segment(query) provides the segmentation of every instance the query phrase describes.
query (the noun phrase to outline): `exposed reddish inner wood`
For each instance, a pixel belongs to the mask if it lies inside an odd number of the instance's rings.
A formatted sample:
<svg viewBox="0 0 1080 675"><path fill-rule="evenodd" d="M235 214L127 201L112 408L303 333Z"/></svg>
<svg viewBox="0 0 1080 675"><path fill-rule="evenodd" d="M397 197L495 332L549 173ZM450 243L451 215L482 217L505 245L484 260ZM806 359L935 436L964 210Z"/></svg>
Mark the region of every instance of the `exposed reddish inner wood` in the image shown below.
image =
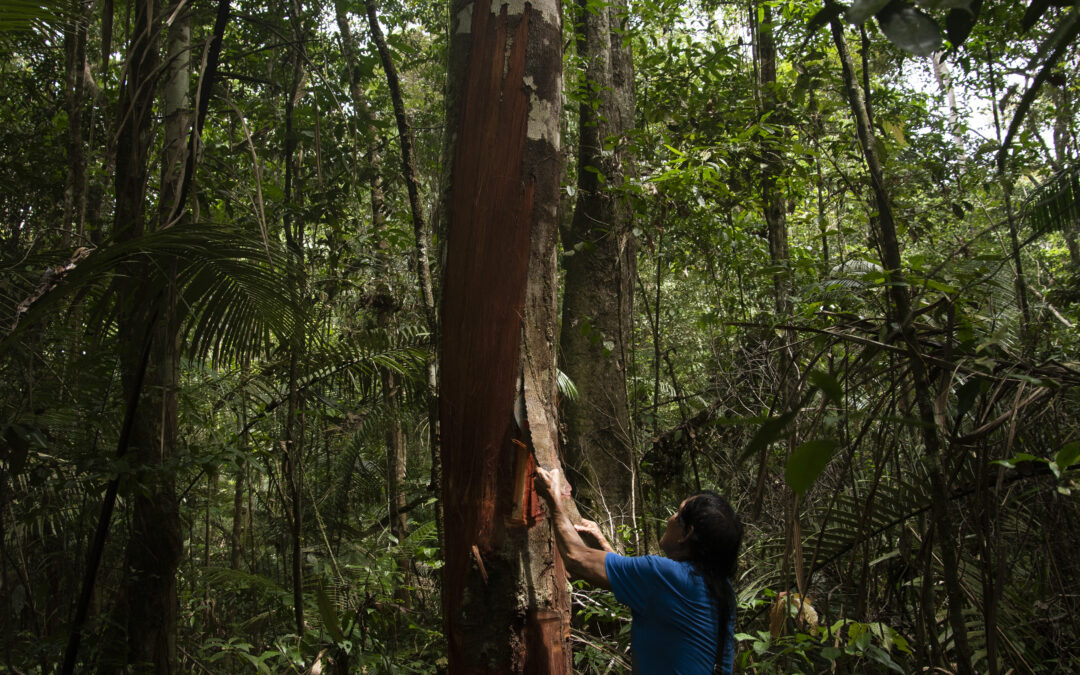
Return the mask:
<svg viewBox="0 0 1080 675"><path fill-rule="evenodd" d="M530 611L528 619L530 625L528 654L524 672L529 675L558 675L566 672L566 658L562 649L567 642L569 627L569 623L565 621L563 612L541 609Z"/></svg>
<svg viewBox="0 0 1080 675"><path fill-rule="evenodd" d="M482 556L499 548L513 501L515 451L512 443L512 408L519 365L522 311L526 287L535 179L522 172L530 100L523 85L530 10L528 4L522 16L507 17L505 5L497 16L491 13L489 0L476 2L472 19L472 40L453 159L443 303L440 401L446 550L445 595L447 616L454 616L461 604L472 546L476 544Z"/></svg>

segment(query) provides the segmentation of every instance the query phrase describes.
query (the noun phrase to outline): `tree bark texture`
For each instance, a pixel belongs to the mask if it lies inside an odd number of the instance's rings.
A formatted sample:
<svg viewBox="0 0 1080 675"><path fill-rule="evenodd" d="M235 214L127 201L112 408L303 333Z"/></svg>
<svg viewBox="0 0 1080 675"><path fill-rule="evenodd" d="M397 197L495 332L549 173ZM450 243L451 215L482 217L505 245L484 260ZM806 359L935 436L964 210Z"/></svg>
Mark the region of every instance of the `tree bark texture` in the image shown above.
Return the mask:
<svg viewBox="0 0 1080 675"><path fill-rule="evenodd" d="M399 79L388 45L379 23L375 0L365 0L365 6L370 32L378 50L390 93L399 135L403 176L406 183L413 225L417 276L426 328L433 342L437 340L438 324L429 252L431 232L421 201L419 180L413 155L414 137L407 117ZM392 530L399 539L406 534L406 516L400 511L404 507L405 451L404 435L397 420L388 440L388 473ZM425 365L429 427L429 440L434 460L440 443L437 365L433 356L429 356ZM377 221L382 215L375 212L375 196L373 192L372 202L373 218ZM442 518L438 509L436 519L442 539ZM388 390L393 388L393 379L390 375L384 385ZM433 471L438 473L438 462L433 460Z"/></svg>
<svg viewBox="0 0 1080 675"><path fill-rule="evenodd" d="M789 263L789 253L785 202L779 182L783 172L783 159L780 152L784 142L782 137L774 141L763 138L760 145L762 166L761 183L764 216L766 221L771 264L775 267L785 267L773 275L774 283L775 305L778 315L788 313L790 306L790 271L786 269ZM772 8L768 2L760 3L761 21L757 21L757 8L752 9L752 24L756 29L757 41L759 105L762 123L776 125L781 124L777 92L777 54L774 36Z"/></svg>
<svg viewBox="0 0 1080 675"><path fill-rule="evenodd" d="M561 54L561 8L557 0L494 5L490 0L455 0L451 6L450 84L448 90L448 153L451 165L443 201L447 225L447 253L443 285L440 396L442 484L445 523L444 614L451 673L570 673L569 601L564 569L539 499L532 488L535 463L558 468L555 360L557 279L555 261L560 168Z"/></svg>
<svg viewBox="0 0 1080 675"><path fill-rule="evenodd" d="M778 270L773 273L774 305L778 317L790 313L790 289L791 281L785 200L779 183L784 172L782 150L785 138L772 139L763 134L759 142L761 173L762 212L765 218L771 265ZM780 126L783 122L777 95L777 53L774 35L772 8L767 1L750 6L750 22L755 38L755 53L757 69L756 85L761 124ZM778 402L783 409L797 399L797 383L792 365L796 360L791 344L793 338L789 335L777 369L781 374ZM751 510L751 518L760 516L768 474L768 447L763 447L759 453L757 476ZM789 452L795 448L797 432L794 427L788 437ZM798 547L799 543L793 540L789 531L788 541ZM787 136L786 130L777 135Z"/></svg>
<svg viewBox="0 0 1080 675"><path fill-rule="evenodd" d="M67 159L68 167L64 195L64 243L69 243L72 237L81 237L86 208L86 180L83 132L84 85L86 78L86 66L87 22L84 8L80 6L78 11L66 30L64 39L66 63L65 86L65 105L68 115Z"/></svg>
<svg viewBox="0 0 1080 675"><path fill-rule="evenodd" d="M125 664L152 669L158 673L176 672L176 649L177 591L175 576L182 552L179 512L171 461L175 453L177 437L177 384L179 360L176 288L167 269L164 275L132 271L131 281L124 282L120 293L126 308L119 330L123 347L122 365L125 394L131 394L137 380L139 346L144 342L148 322L152 323L152 344L142 395L131 437L138 488L133 497L132 523L125 556L125 578L116 609L119 626L126 626L125 636L114 648L117 655L123 650ZM146 230L145 195L153 123L152 111L159 65L158 45L161 23L156 0L141 0L135 4L133 35L118 117L121 121L115 178L116 204L114 229L118 240L140 238ZM186 94L187 69L171 62L164 70L166 111L183 106L176 93L181 88ZM173 175L166 164L163 176L163 194L174 194ZM184 21L175 23L169 39L183 41ZM161 278L160 286L144 283L144 278ZM183 78L186 86L174 85Z"/></svg>
<svg viewBox="0 0 1080 675"><path fill-rule="evenodd" d="M559 350L562 369L577 386L578 398L561 402L561 414L567 430L566 466L579 497L592 510L591 516L613 533L634 521L634 458L627 393L625 384L632 317L637 242L632 230L632 212L626 196L621 191L629 155L626 135L634 125L634 106L632 56L629 46L623 43L623 25L628 13L622 0L589 9L585 0L580 0L575 27L578 54L584 63L584 98L579 106L579 137L576 202L572 222L564 234L564 265L566 272Z"/></svg>

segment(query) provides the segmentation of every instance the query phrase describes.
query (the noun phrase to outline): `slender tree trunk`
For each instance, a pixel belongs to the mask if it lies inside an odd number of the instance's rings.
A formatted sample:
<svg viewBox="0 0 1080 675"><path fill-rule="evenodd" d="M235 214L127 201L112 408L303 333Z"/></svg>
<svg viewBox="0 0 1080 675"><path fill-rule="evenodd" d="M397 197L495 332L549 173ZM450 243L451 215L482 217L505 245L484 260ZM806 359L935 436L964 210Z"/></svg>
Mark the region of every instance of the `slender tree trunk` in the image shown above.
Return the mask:
<svg viewBox="0 0 1080 675"><path fill-rule="evenodd" d="M439 329L429 253L431 232L421 201L419 180L413 154L414 139L405 108L398 76L392 57L378 21L376 0L365 0L365 7L372 37L377 47L390 92L398 132L401 151L402 170L406 183L414 231L417 279L426 326L433 344L438 344ZM433 354L427 359L426 374L429 432L432 462L432 485L441 480L440 439L439 385L437 365ZM444 541L444 529L441 501L436 510L436 518L440 542ZM401 503L405 500L402 494Z"/></svg>
<svg viewBox="0 0 1080 675"><path fill-rule="evenodd" d="M182 211L182 205L178 203L185 178L188 155L188 142L193 120L193 113L189 92L191 84L191 12L186 8L181 10L168 31L164 86L164 111L165 133L162 166L162 189L159 207L159 227L167 227L172 224L167 219L170 214Z"/></svg>
<svg viewBox="0 0 1080 675"><path fill-rule="evenodd" d="M1062 170L1069 170L1075 160L1075 125L1074 102L1071 90L1067 86L1056 87L1054 95L1056 112L1053 129L1056 163ZM1065 240L1074 274L1080 274L1080 222L1075 221L1065 224L1062 233Z"/></svg>
<svg viewBox="0 0 1080 675"><path fill-rule="evenodd" d="M762 208L766 224L771 264L777 271L773 273L774 306L778 317L790 313L790 293L791 281L785 199L779 183L784 172L783 143L787 140L785 131L780 139L762 138L759 143L762 170L761 179ZM777 100L777 52L775 43L772 7L768 2L751 4L750 24L755 37L757 76L756 87L760 117L763 123L782 125L786 122ZM797 397L795 374L792 365L795 359L789 339L778 368L781 374L779 408L783 410ZM768 470L768 448L763 446L758 457L758 472L751 512L751 518L758 518L762 506ZM793 515L788 520L789 526L798 525L794 500L789 507ZM788 537L789 549L802 545L790 531ZM793 430L788 439L789 451L795 447L796 436Z"/></svg>
<svg viewBox="0 0 1080 675"><path fill-rule="evenodd" d="M86 183L83 132L84 89L86 66L87 18L80 3L79 10L65 32L66 83L65 94L68 122L67 154L68 164L64 196L64 245L68 244L73 236L78 237L82 234L86 205Z"/></svg>
<svg viewBox="0 0 1080 675"><path fill-rule="evenodd" d="M375 119L367 104L359 72L355 67L358 49L350 27L344 1L336 0L335 11L344 54L350 70L350 94L359 118L369 136L369 164L372 229L378 243L375 258L376 277L385 278L390 263L386 258L386 246L382 239L385 227L384 200L381 174L382 170ZM386 432L387 464L387 493L391 532L400 542L407 534L407 519L404 509L406 502L404 488L407 448L397 403L397 384L393 373L385 373L382 378L384 398L391 411L389 425ZM417 246L418 256L424 260L418 267L423 298L431 297L430 274L422 274L428 269L427 252L428 229L422 210L414 212L414 229L424 247ZM379 326L385 330L390 330L390 308L398 306L399 301L391 296L391 289L386 284L379 283L376 293L385 298L376 299ZM416 200L412 201L410 192L410 204L419 209L419 188L411 155L412 140L407 122L398 130L411 137L405 145L409 148L408 155L403 155L403 164L407 167L406 174L415 190ZM392 95L395 100L395 111L399 103L404 111L395 71ZM368 4L368 22L377 27L374 4ZM404 555L399 560L399 567L404 574L409 565L409 558ZM406 594L398 593L398 600L405 602L409 598ZM393 71L393 62L389 60L387 68ZM429 368L434 369L434 359L430 359Z"/></svg>
<svg viewBox="0 0 1080 675"><path fill-rule="evenodd" d="M762 166L761 183L763 207L767 228L771 264L775 267L784 268L773 275L775 307L778 315L785 315L790 309L790 282L788 236L786 224L786 207L782 190L778 184L783 172L782 144L786 139L782 137L778 139L763 139L760 143ZM761 119L772 125L784 125L777 95L777 55L774 34L772 7L768 2L763 2L752 10L752 25L756 30L757 41L759 110ZM756 21L759 8L761 13L761 21Z"/></svg>
<svg viewBox="0 0 1080 675"><path fill-rule="evenodd" d="M634 457L626 383L633 301L637 242L632 230L632 212L626 196L621 193L630 161L626 136L634 124L632 54L623 39L627 10L622 0L591 9L584 0L580 0L575 27L578 55L584 63L584 98L579 105L579 136L576 204L572 221L563 237L565 280L559 351L563 370L577 386L578 398L562 401L561 411L567 430L567 469L582 501L591 507L593 517L615 535L621 526L634 526ZM611 538L618 546L620 537Z"/></svg>
<svg viewBox="0 0 1080 675"><path fill-rule="evenodd" d="M379 133L375 123L376 119L364 94L363 83L357 63L359 50L349 22L345 0L335 0L335 17L342 43L342 51L349 70L349 86L350 96L360 125L368 137L368 163L371 216L371 228L378 238L377 245L381 251L388 245L380 238L385 225L385 213Z"/></svg>
<svg viewBox="0 0 1080 675"><path fill-rule="evenodd" d="M243 541L245 518L243 497L245 493L246 483L246 463L237 467L234 486L233 505L233 516L230 551L230 569L239 570L243 549ZM247 447L246 431L241 442L241 449L246 451Z"/></svg>
<svg viewBox="0 0 1080 675"><path fill-rule="evenodd" d="M860 144L870 177L878 213L873 235L881 256L891 301L891 323L899 328L900 336L907 345L922 438L930 471L934 526L942 557L945 586L948 597L948 616L953 635L958 673L962 675L972 674L972 656L962 611L965 599L958 575L959 554L957 547L941 444L935 419L929 374L921 355L912 321L911 303L901 266L901 260L895 220L876 148L876 141L857 81L841 23L835 19L830 24L842 67L846 94L856 123Z"/></svg>
<svg viewBox="0 0 1080 675"><path fill-rule="evenodd" d="M282 477L286 490L286 501L285 508L289 526L291 551L290 560L295 628L297 635L303 636L305 631L304 617L302 548L303 526L302 482L303 428L299 416L300 397L299 384L300 353L302 349L302 337L293 342L290 358L288 406L282 452Z"/></svg>
<svg viewBox="0 0 1080 675"><path fill-rule="evenodd" d="M290 558L294 617L296 634L303 636L305 631L303 588L303 502L302 498L304 437L304 417L301 410L302 403L299 384L305 359L306 329L302 323L291 337L288 378L288 407L286 415L282 453L282 480L285 484L286 498L285 511L289 522L291 554ZM303 218L296 218L302 200L299 177L300 165L295 115L295 106L303 94L306 75L304 67L306 34L303 27L300 0L291 0L289 17L295 46L292 55L292 77L285 104L284 193L284 210L283 227L290 252L289 271L302 298L306 295L307 277L305 267L305 224Z"/></svg>
<svg viewBox="0 0 1080 675"><path fill-rule="evenodd" d="M521 4L491 4L490 0L452 2L447 118L450 173L443 199L448 231L442 314L440 402L445 520L444 611L450 673L570 673L568 594L564 570L539 498L532 489L535 461L550 469L559 466L555 402L556 276L555 255L559 183L562 42L560 3L550 0Z"/></svg>

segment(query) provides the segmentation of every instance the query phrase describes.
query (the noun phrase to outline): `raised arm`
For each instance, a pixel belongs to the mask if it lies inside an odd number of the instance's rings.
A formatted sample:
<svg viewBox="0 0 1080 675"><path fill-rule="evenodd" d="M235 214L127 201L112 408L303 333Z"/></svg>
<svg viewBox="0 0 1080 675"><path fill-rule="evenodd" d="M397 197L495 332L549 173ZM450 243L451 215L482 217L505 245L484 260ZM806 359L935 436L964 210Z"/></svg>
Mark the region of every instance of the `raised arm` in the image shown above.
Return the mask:
<svg viewBox="0 0 1080 675"><path fill-rule="evenodd" d="M538 492L547 502L552 520L559 549L568 571L573 578L579 578L601 588L610 589L605 566L606 551L587 546L565 512L561 492L558 468L550 472L538 467L536 485Z"/></svg>

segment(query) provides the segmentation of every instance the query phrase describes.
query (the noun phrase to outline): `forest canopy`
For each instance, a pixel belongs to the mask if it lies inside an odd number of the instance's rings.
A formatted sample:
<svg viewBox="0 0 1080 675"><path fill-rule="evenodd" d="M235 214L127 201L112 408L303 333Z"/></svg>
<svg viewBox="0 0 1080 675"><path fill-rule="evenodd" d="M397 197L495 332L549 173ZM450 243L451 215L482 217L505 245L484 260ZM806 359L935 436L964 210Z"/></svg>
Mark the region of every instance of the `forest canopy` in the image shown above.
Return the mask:
<svg viewBox="0 0 1080 675"><path fill-rule="evenodd" d="M689 494L714 489L729 498L747 527L736 583L736 672L1071 672L1080 669L1080 330L1080 3L1068 0L857 0L424 2L324 0L3 0L0 24L0 672L582 672L630 672L630 614L609 592L564 582L545 509L532 486L536 466L565 468L581 517L595 520L621 553L657 553L665 521Z"/></svg>

